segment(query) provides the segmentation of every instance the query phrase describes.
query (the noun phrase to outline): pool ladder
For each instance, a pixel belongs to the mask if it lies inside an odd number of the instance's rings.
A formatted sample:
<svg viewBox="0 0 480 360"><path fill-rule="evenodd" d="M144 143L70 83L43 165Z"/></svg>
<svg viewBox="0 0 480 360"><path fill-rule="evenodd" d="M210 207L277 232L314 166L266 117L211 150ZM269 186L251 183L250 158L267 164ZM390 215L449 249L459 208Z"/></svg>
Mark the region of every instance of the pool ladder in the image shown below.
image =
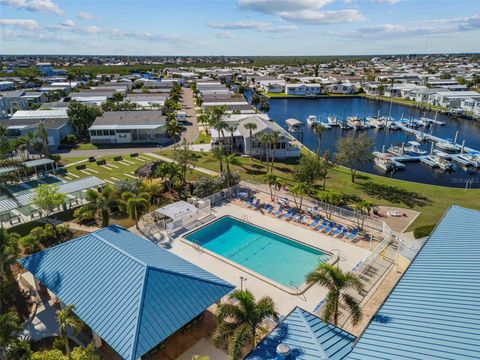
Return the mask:
<svg viewBox="0 0 480 360"><path fill-rule="evenodd" d="M192 241L194 249L195 249L200 252L203 253L203 248L197 240L193 240L192 238L191 242Z"/></svg>
<svg viewBox="0 0 480 360"><path fill-rule="evenodd" d="M245 222L249 223L248 216L247 214L243 214L242 216L242 220Z"/></svg>

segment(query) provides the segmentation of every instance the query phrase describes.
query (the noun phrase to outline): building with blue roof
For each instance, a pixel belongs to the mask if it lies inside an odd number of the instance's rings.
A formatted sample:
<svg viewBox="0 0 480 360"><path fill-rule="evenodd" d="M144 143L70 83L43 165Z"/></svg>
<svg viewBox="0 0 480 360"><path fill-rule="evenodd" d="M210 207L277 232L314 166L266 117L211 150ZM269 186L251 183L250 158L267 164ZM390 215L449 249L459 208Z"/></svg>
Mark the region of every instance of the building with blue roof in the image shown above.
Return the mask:
<svg viewBox="0 0 480 360"><path fill-rule="evenodd" d="M445 214L416 256L400 280L370 322L363 333L357 338L332 325L323 322L315 316L299 308L295 308L247 357L248 360L293 359L399 360L412 359L420 360L441 359L480 359L480 211L452 206Z"/></svg>
<svg viewBox="0 0 480 360"><path fill-rule="evenodd" d="M258 345L245 359L250 360L280 359L277 355L279 345L284 347L285 352L281 358L292 360L318 360L323 359L340 360L345 359L352 350L352 345L357 337L331 324L323 322L320 318L296 306L291 313L285 317L269 335L264 339Z"/></svg>
<svg viewBox="0 0 480 360"><path fill-rule="evenodd" d="M480 359L480 211L452 206L443 217L398 283L378 311L358 341L348 360L390 359Z"/></svg>
<svg viewBox="0 0 480 360"><path fill-rule="evenodd" d="M124 359L137 359L148 352L202 313L206 309L234 289L233 285L115 224L97 231L26 257L19 260L20 264L65 304L75 304L74 313Z"/></svg>

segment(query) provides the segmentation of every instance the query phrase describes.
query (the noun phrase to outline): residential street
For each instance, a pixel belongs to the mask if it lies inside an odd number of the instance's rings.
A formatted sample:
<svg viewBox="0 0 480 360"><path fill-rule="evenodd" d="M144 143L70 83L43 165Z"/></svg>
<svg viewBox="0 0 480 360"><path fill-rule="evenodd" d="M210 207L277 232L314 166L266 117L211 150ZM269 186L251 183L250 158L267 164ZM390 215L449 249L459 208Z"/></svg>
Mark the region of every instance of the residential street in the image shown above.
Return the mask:
<svg viewBox="0 0 480 360"><path fill-rule="evenodd" d="M195 109L195 102L191 88L183 88L182 99L182 111L186 112L186 122L185 126L186 130L182 134L182 139L186 139L188 142L192 143L198 138L199 134L197 119Z"/></svg>

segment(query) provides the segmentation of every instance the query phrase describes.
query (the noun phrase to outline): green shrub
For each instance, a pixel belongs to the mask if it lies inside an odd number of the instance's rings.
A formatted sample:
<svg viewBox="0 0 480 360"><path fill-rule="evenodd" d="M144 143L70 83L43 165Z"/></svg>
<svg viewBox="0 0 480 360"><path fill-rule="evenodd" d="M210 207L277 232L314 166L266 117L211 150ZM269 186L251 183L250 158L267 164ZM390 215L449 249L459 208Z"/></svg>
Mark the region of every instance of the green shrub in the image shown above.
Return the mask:
<svg viewBox="0 0 480 360"><path fill-rule="evenodd" d="M414 229L414 237L417 239L425 237L430 235L430 234L433 230L435 226L436 225L429 224L431 225L426 225L420 226Z"/></svg>
<svg viewBox="0 0 480 360"><path fill-rule="evenodd" d="M75 135L71 134L69 134L61 140L62 143L66 145L75 145L78 141L77 137Z"/></svg>
<svg viewBox="0 0 480 360"><path fill-rule="evenodd" d="M32 235L27 235L27 236L20 238L19 241L20 244L23 248L26 254L32 254L39 251L41 248L40 242L38 238L37 238Z"/></svg>

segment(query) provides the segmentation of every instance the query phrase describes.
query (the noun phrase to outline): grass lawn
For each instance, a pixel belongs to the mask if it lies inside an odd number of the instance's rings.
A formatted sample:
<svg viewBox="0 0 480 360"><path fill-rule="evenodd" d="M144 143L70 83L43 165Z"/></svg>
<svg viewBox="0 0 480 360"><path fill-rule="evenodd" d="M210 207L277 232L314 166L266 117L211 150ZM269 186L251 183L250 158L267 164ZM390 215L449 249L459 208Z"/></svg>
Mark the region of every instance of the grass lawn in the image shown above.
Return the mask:
<svg viewBox="0 0 480 360"><path fill-rule="evenodd" d="M200 131L198 138L194 141L194 144L209 144L211 140L211 136L204 131Z"/></svg>
<svg viewBox="0 0 480 360"><path fill-rule="evenodd" d="M455 204L472 208L480 209L480 190L467 190L416 183L388 178L361 172L357 172L356 183L352 183L349 170L342 167L336 167L329 174L326 184L326 190L336 191L369 200L378 205L388 205L415 209L421 213L409 230L418 226L437 223L440 218L448 207ZM240 174L242 179L263 184L263 179L266 172L265 164L258 160L245 157L238 157L239 165L232 166ZM288 181L292 180L296 163L295 159L285 162L275 162L274 171L276 175ZM219 171L219 163L207 152L199 153L197 166L212 170ZM171 150L161 150L159 154L171 157ZM323 190L318 185L314 191L314 196L318 196Z"/></svg>
<svg viewBox="0 0 480 360"><path fill-rule="evenodd" d="M386 102L390 102L391 101L398 104L410 106L417 107L424 109L428 109L442 111L444 112L448 110L447 109L443 107L429 104L429 103L422 102L418 102L413 100L398 98L392 98L384 96L375 96L364 94L360 94L364 97L368 99L377 100L381 100Z"/></svg>
<svg viewBox="0 0 480 360"><path fill-rule="evenodd" d="M132 173L139 167L150 162L159 160L144 154L140 154L140 157L132 159L129 156L123 155L123 159L127 161L118 162L113 160L116 155L97 157L97 160L104 159L108 163L116 167L106 167L98 165L94 162L83 162L87 168L86 173L76 169L76 165L68 166L68 173L63 178L68 181L72 181L77 179L73 174L81 178L89 176L94 176L106 181L107 183L125 179L133 179L134 174ZM70 164L82 161L89 158L87 157L75 157L62 159L66 164ZM204 175L202 174L192 170L187 176L187 181L193 181ZM143 158L148 159L148 160L141 159Z"/></svg>
<svg viewBox="0 0 480 360"><path fill-rule="evenodd" d="M77 150L94 150L98 148L96 145L89 143L79 143L75 145L74 149Z"/></svg>

